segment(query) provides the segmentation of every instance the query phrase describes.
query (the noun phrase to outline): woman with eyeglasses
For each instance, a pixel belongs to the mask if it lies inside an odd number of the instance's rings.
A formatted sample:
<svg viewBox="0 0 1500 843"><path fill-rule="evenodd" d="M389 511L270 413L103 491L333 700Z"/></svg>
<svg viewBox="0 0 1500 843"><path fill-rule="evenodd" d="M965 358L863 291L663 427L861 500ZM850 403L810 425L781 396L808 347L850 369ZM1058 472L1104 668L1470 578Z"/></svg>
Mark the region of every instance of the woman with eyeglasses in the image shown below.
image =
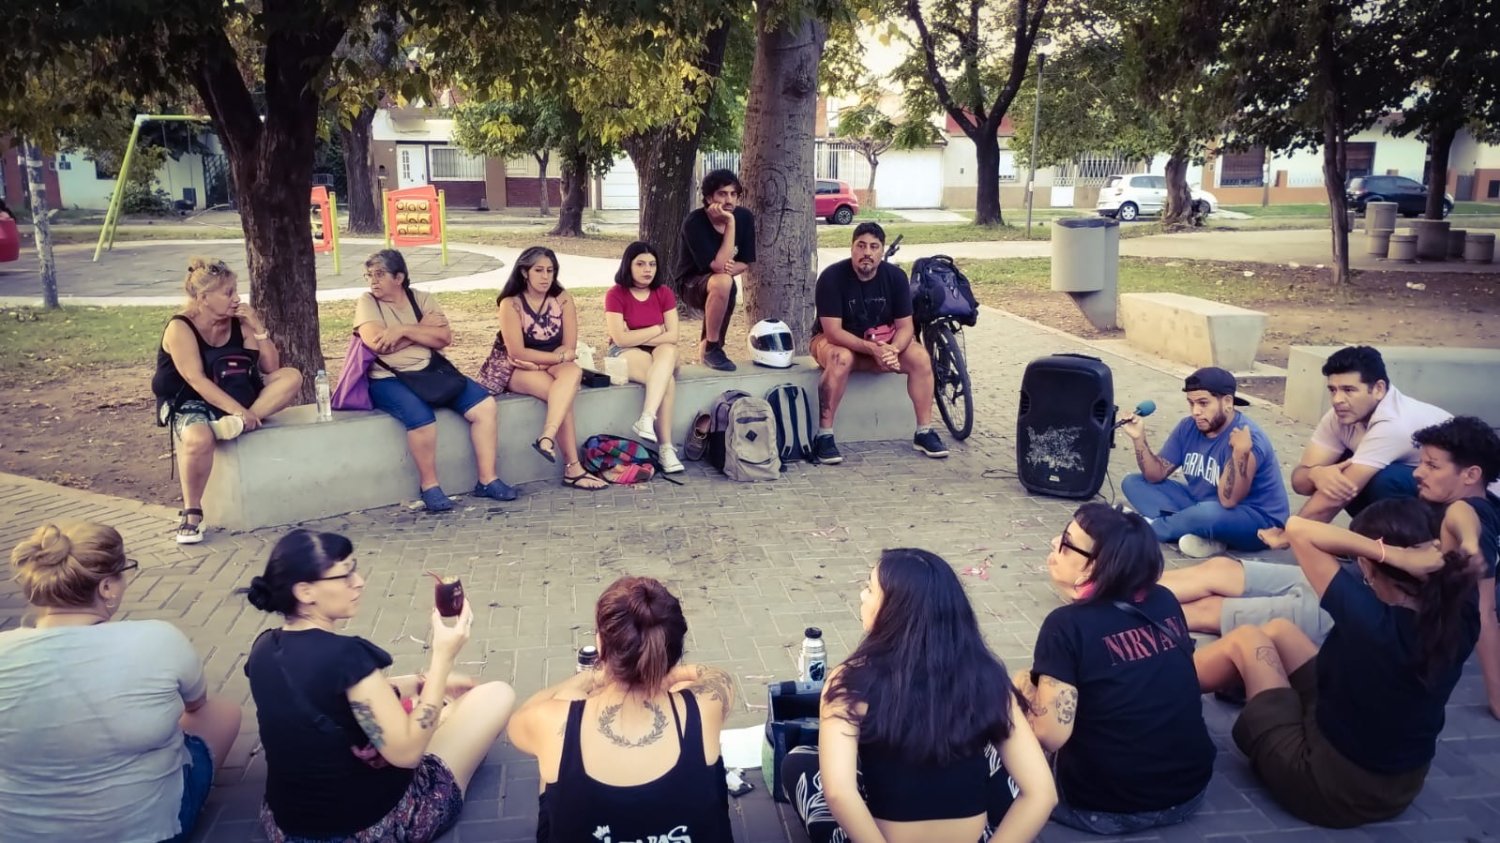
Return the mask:
<svg viewBox="0 0 1500 843"><path fill-rule="evenodd" d="M201 661L183 632L161 620L116 620L128 583L125 575L138 565L126 558L121 537L114 528L90 522L44 524L11 552L12 575L35 615L35 624L0 633L0 840L65 840L83 843L151 843L188 840L212 785L215 765L223 763L239 730L242 712L234 701L208 694Z"/></svg>
<svg viewBox="0 0 1500 843"><path fill-rule="evenodd" d="M1073 828L1099 834L1124 834L1183 822L1200 808L1211 776L1216 752L1204 722L1192 643L1182 610L1170 591L1157 584L1164 566L1158 538L1143 517L1099 502L1081 506L1054 544L1046 562L1053 580L1063 585L1072 602L1052 611L1043 622L1036 641L1032 668L1016 674L1016 682L1031 705L1028 718L1043 747L1054 754L1059 802L1051 819Z"/></svg>
<svg viewBox="0 0 1500 843"><path fill-rule="evenodd" d="M267 764L266 793L260 816L263 831L272 842L334 839L359 843L392 840L421 843L438 837L457 821L467 785L507 722L515 694L504 682L479 683L453 670L457 655L469 638L473 615L469 600L451 625L433 610L430 663L422 674L386 677L392 656L364 638L336 631L356 615L365 583L349 540L338 534L293 530L276 543L262 575L253 578L245 593L254 608L283 615L283 625L263 632L254 642L246 664Z"/></svg>
<svg viewBox="0 0 1500 843"><path fill-rule="evenodd" d="M454 341L448 319L431 294L411 289L405 257L398 250L386 249L372 254L365 263L365 276L370 288L355 301L354 331L377 358L369 371L369 390L372 406L396 418L406 428L408 448L417 467L420 499L429 512L449 512L455 505L440 485L437 470L437 432L435 410L446 406L467 421L479 480L470 495L502 501L514 501L520 492L499 479L497 461L498 444L496 403L484 386L460 374L438 352ZM441 370L429 368L436 362Z"/></svg>
<svg viewBox="0 0 1500 843"><path fill-rule="evenodd" d="M157 424L170 428L184 498L176 540L180 545L202 542L204 535L202 497L212 469L216 442L231 439L261 426L267 418L296 401L303 377L295 368L281 366L278 350L258 314L237 295L237 275L222 261L197 256L190 259L183 286L188 298L183 310L170 318L158 348L152 390L157 402Z"/></svg>

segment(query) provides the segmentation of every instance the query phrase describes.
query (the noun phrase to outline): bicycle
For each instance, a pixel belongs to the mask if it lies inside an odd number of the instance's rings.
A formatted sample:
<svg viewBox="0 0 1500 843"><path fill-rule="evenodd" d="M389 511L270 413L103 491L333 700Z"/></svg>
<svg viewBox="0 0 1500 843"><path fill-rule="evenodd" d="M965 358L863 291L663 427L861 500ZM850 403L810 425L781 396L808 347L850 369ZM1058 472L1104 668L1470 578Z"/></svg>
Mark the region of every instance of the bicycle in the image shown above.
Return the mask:
<svg viewBox="0 0 1500 843"><path fill-rule="evenodd" d="M973 425L973 394L970 376L967 366L962 324L952 317L937 317L915 325L917 337L923 344L930 356L934 375L934 393L940 414L947 428L955 439L964 440L971 434ZM898 235L885 252L885 260L889 261L898 252L904 235Z"/></svg>

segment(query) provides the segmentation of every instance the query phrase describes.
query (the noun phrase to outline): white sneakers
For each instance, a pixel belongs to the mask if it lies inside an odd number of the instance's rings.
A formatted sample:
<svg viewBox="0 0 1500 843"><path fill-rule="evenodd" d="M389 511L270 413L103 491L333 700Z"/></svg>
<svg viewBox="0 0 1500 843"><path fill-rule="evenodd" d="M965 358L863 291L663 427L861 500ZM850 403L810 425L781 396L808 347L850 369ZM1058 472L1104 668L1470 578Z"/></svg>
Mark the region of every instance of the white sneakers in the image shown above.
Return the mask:
<svg viewBox="0 0 1500 843"><path fill-rule="evenodd" d="M658 456L663 472L669 474L673 474L680 473L685 471L685 467L678 457L675 446L669 444L661 447Z"/></svg>
<svg viewBox="0 0 1500 843"><path fill-rule="evenodd" d="M1178 549L1184 556L1197 559L1203 559L1222 554L1227 550L1227 545L1219 541L1205 538L1191 534L1181 536L1178 542Z"/></svg>
<svg viewBox="0 0 1500 843"><path fill-rule="evenodd" d="M234 439L244 431L244 421L239 415L227 415L209 422L209 426L213 431L217 440L226 441Z"/></svg>
<svg viewBox="0 0 1500 843"><path fill-rule="evenodd" d="M643 415L632 425L632 431L636 437L646 442L655 443L659 440L655 431L655 421L653 417L649 415Z"/></svg>

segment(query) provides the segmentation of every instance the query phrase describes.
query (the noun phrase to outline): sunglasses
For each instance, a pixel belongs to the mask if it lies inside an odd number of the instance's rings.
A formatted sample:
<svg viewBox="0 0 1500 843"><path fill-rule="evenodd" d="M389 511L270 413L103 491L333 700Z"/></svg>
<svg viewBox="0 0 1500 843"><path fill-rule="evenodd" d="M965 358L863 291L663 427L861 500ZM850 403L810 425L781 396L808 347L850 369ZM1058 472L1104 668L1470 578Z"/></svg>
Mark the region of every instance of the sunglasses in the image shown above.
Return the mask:
<svg viewBox="0 0 1500 843"><path fill-rule="evenodd" d="M352 561L347 572L339 575L321 577L312 581L321 581L346 580L352 576L357 572L358 565L357 561Z"/></svg>
<svg viewBox="0 0 1500 843"><path fill-rule="evenodd" d="M1085 558L1092 561L1097 557L1095 553L1078 547L1070 542L1067 535L1066 529L1060 535L1058 541L1059 550L1069 550L1079 554Z"/></svg>

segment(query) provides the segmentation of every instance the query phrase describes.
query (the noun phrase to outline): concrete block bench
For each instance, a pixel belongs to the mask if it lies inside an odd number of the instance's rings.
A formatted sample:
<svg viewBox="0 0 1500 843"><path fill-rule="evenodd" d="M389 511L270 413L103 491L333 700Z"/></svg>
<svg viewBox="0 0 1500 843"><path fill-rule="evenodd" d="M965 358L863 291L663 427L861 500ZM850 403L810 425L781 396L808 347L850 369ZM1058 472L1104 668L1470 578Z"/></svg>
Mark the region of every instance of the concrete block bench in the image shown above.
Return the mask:
<svg viewBox="0 0 1500 843"><path fill-rule="evenodd" d="M1195 297L1172 293L1131 293L1120 296L1120 320L1129 344L1166 358L1196 367L1215 366L1232 371L1246 371L1252 367L1265 327L1267 315L1260 312Z"/></svg>
<svg viewBox="0 0 1500 843"><path fill-rule="evenodd" d="M1457 415L1477 416L1500 427L1500 392L1492 388L1500 379L1500 350L1472 348L1441 348L1394 346L1379 346L1391 382L1404 394L1441 407ZM1284 412L1290 417L1308 425L1315 425L1330 407L1325 378L1320 371L1328 357L1342 346L1291 346L1289 355L1285 393Z"/></svg>
<svg viewBox="0 0 1500 843"><path fill-rule="evenodd" d="M281 412L261 429L219 446L203 505L209 525L239 530L282 525L416 500L418 492L417 471L406 447L405 430L396 420L381 412L337 412L332 422L316 423L314 406L299 406ZM840 442L903 440L911 436L915 421L904 377L855 372L841 406L835 431ZM729 374L690 364L679 372L674 412L674 435L680 447L693 418L726 389L740 389L758 397L780 383L794 382L806 388L815 414L819 370L811 358L801 357L791 370L773 370L741 363L738 371ZM561 466L548 463L530 447L544 421L544 403L528 396L508 395L499 398L499 467L501 478L512 485L560 478ZM580 390L574 406L580 441L597 432L627 435L640 412L644 388L637 384ZM465 495L477 482L467 423L453 411L438 411L438 471L446 492Z"/></svg>

